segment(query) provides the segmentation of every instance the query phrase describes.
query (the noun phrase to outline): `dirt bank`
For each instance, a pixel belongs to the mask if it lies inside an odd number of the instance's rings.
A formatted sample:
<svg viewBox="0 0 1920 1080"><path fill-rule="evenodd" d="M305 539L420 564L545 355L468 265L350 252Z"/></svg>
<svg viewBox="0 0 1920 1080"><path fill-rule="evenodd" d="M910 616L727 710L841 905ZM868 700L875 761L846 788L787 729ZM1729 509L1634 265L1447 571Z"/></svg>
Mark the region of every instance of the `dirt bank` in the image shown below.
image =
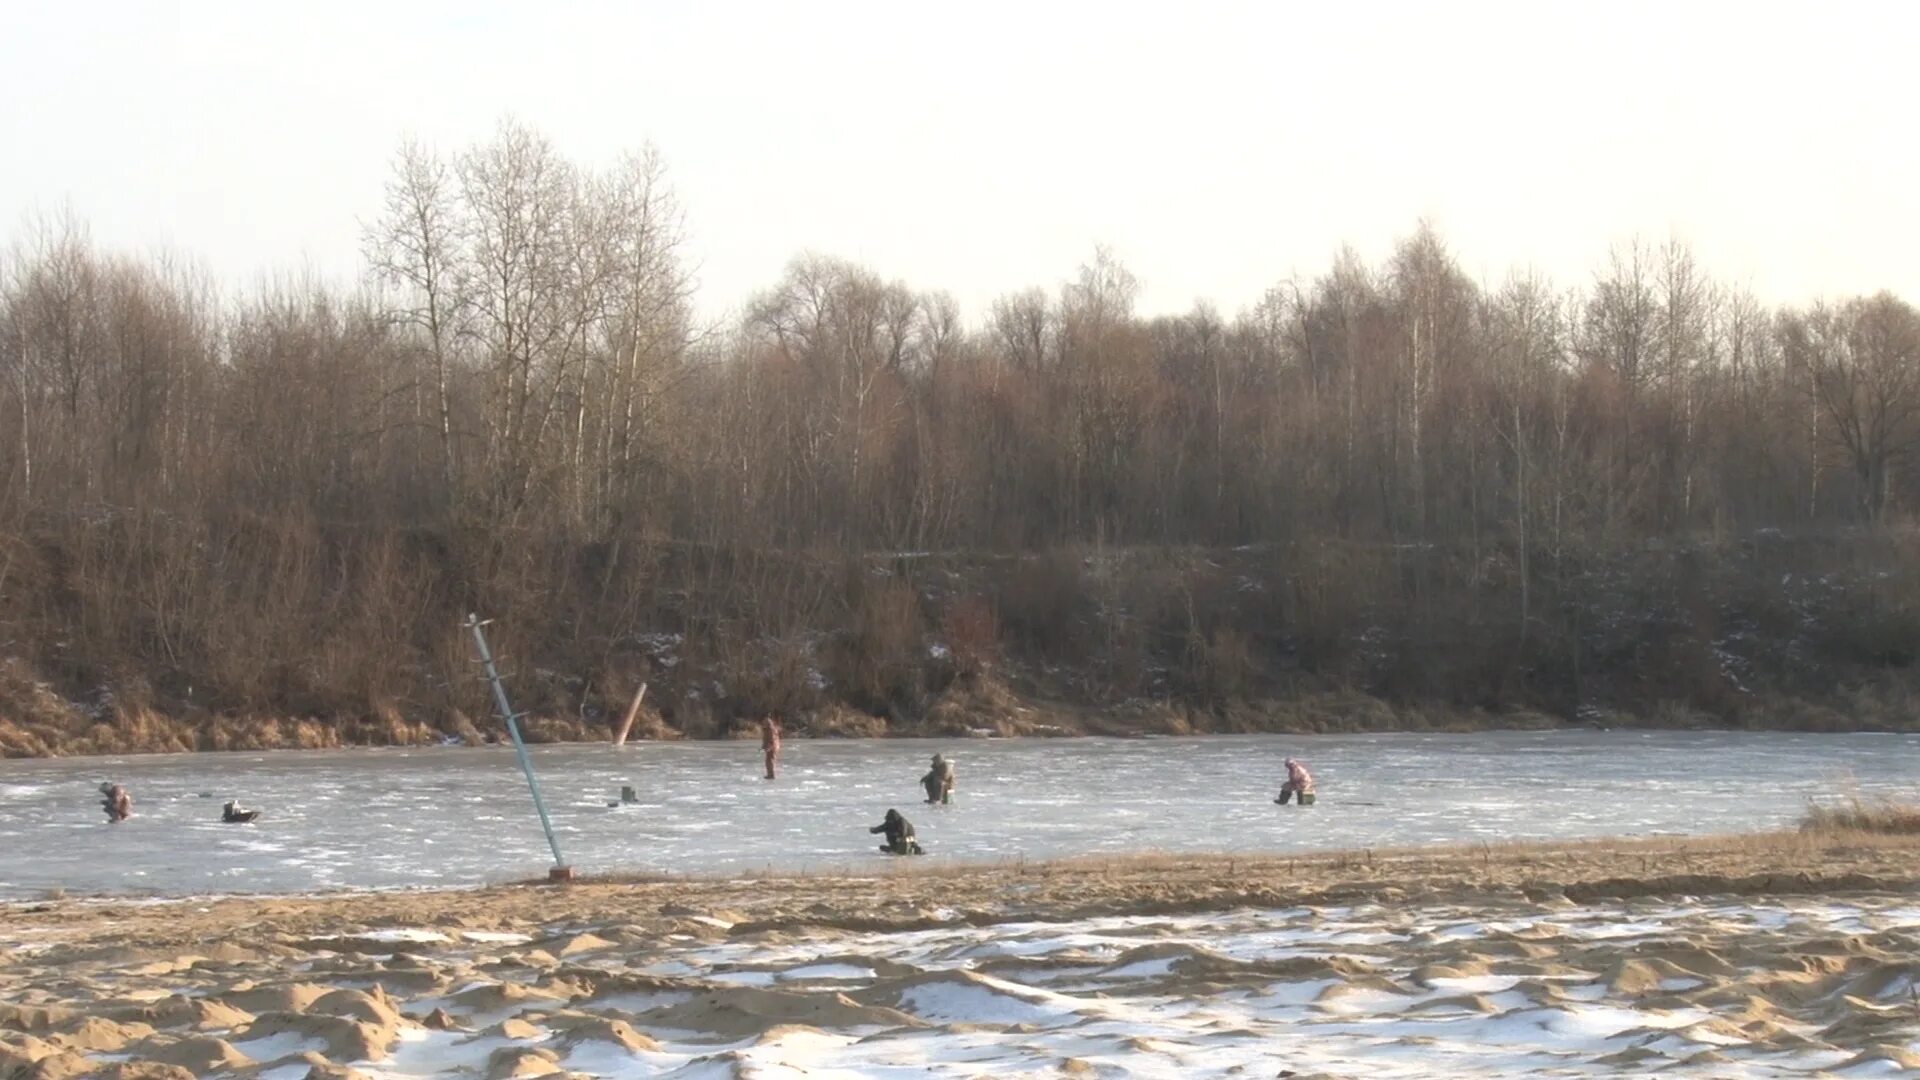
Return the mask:
<svg viewBox="0 0 1920 1080"><path fill-rule="evenodd" d="M552 567L636 559L618 585L611 568L498 593L467 578L488 547L456 557L458 536L368 536L346 527L297 541L275 533L250 580L286 566L331 568L323 579L366 594L363 605L313 601L336 618L314 619L303 605L222 591L235 567L213 557L244 539L198 531L38 537L35 560L9 571L0 638L0 756L409 745L501 734L461 620L482 595L531 738L542 741L605 740L643 683L648 687L636 738L726 738L744 734L769 710L785 715L791 736L1440 731L1582 725L1830 731L1920 731L1920 544L1906 534L1705 540L1598 550L1537 562L1533 591L1516 594L1512 558L1468 546L1312 543L815 557L775 551L621 547L619 556L554 540L539 550ZM195 564L157 581L89 591L73 565L147 567L156 548ZM168 591L193 618L162 635L126 596ZM421 584L417 593L366 585L391 572Z"/></svg>

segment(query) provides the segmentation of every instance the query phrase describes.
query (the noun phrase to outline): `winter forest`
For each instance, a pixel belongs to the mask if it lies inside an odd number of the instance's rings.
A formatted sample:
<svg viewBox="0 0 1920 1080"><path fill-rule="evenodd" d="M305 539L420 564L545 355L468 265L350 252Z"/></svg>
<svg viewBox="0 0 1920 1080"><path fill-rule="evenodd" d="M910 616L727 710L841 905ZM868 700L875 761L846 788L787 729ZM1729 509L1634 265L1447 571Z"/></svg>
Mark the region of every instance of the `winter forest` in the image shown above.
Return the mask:
<svg viewBox="0 0 1920 1080"><path fill-rule="evenodd" d="M400 148L385 192L365 192L362 280L281 279L234 295L187 262L102 251L76 216L24 222L0 256L0 742L6 752L420 741L487 723L456 621L470 609L493 618L545 738L596 738L643 679L655 734L722 735L775 708L803 732L1308 729L1588 722L1840 727L1908 724L1908 669L1920 640L1911 513L1920 485L1906 461L1920 433L1920 311L1890 293L1771 306L1706 272L1682 240L1597 242L1590 279L1470 279L1434 228L1415 222L1381 263L1339 251L1316 276L1276 281L1250 309L1142 316L1133 271L1102 248L1076 268L1032 268L1037 285L968 312L937 287L820 254L803 254L720 325L702 323L668 165L650 149L602 170L571 163L537 133L508 123L488 142L453 152Z"/></svg>

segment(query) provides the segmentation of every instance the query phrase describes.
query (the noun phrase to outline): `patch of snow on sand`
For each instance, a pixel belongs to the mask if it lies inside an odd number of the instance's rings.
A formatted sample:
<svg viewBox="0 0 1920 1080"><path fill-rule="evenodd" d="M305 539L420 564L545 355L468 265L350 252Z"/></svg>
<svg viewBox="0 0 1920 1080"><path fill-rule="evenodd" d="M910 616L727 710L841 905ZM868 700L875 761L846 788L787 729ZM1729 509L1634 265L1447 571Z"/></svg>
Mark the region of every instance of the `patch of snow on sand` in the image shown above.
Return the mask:
<svg viewBox="0 0 1920 1080"><path fill-rule="evenodd" d="M533 940L532 936L528 934L505 932L471 931L461 931L461 936L469 941L488 944L524 944Z"/></svg>
<svg viewBox="0 0 1920 1080"><path fill-rule="evenodd" d="M740 986L765 987L772 986L776 979L776 972L765 970L732 970L707 973L705 977L708 981L725 985Z"/></svg>
<svg viewBox="0 0 1920 1080"><path fill-rule="evenodd" d="M873 968L841 963L822 963L805 965L780 972L777 977L782 981L867 980L877 975Z"/></svg>
<svg viewBox="0 0 1920 1080"><path fill-rule="evenodd" d="M901 996L900 1008L924 1019L943 1023L1052 1025L1080 1019L1076 1011L1053 1002L1033 1000L1029 995L1005 992L1013 986L983 979L978 983L930 983L908 988Z"/></svg>
<svg viewBox="0 0 1920 1080"><path fill-rule="evenodd" d="M347 940L364 941L387 944L421 944L450 943L451 939L446 935L435 931L412 928L381 928L348 935L328 935L315 940Z"/></svg>
<svg viewBox="0 0 1920 1080"><path fill-rule="evenodd" d="M1912 895L1795 901L1618 901L1554 910L1520 902L1404 909L1386 906L1101 917L1061 923L955 924L902 933L800 928L767 940L613 942L591 961L615 979L656 972L654 984L612 982L583 997L544 983L552 973L492 961L503 936L461 932L418 962L441 968L445 990L397 1002L411 1016L443 1006L472 1031L406 1030L387 1060L352 1066L373 1080L486 1074L496 1050L534 1045L490 1026L511 1015L531 1024L565 1071L602 1078L1057 1076L1064 1073L1170 1079L1320 1074L1359 1078L1686 1074L1719 1076L1899 1075L1895 1054L1920 1045L1920 1019L1905 1012L1920 936ZM284 1058L319 1044L291 1033L235 1043L273 1080L296 1080ZM1775 986L1781 977L1821 979L1769 997L1771 1023L1743 1027L1730 1016L1744 996ZM572 1029L552 1017L588 1013L604 1026ZM408 931L387 929L357 937L412 942ZM650 1041L632 1042L609 1025L622 1021Z"/></svg>
<svg viewBox="0 0 1920 1080"><path fill-rule="evenodd" d="M326 1047L325 1041L290 1031L255 1039L235 1041L231 1044L244 1055L259 1061L269 1061L310 1051L323 1051Z"/></svg>

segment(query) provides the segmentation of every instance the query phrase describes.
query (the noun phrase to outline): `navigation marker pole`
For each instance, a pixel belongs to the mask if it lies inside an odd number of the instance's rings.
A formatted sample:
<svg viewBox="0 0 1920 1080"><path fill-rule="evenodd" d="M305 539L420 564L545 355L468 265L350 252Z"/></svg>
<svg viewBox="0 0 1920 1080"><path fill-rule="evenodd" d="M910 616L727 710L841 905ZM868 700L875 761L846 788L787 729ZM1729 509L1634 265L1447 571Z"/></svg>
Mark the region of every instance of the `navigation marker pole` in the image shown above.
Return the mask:
<svg viewBox="0 0 1920 1080"><path fill-rule="evenodd" d="M548 813L517 723L520 716L512 710L500 675L482 628L487 622L470 613L466 623L473 635L486 678L490 682L498 713L505 722L527 781L531 795L555 863L549 873L549 879L555 881L571 881L575 872L564 861L551 825Z"/></svg>

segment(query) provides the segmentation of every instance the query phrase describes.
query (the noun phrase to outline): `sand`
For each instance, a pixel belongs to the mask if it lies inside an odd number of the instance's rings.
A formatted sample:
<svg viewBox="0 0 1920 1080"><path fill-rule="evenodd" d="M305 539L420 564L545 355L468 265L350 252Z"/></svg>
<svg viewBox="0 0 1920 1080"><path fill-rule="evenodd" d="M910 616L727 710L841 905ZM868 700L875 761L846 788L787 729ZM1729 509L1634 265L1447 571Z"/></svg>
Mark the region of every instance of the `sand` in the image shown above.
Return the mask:
<svg viewBox="0 0 1920 1080"><path fill-rule="evenodd" d="M1047 864L956 867L905 861L879 874L605 882L354 896L152 902L62 898L0 909L0 1077L643 1076L1368 1076L1634 1074L1683 1066L1702 1075L1895 1075L1920 1065L1920 837L1785 834L1751 837L1349 853L1300 859L1147 856Z"/></svg>

